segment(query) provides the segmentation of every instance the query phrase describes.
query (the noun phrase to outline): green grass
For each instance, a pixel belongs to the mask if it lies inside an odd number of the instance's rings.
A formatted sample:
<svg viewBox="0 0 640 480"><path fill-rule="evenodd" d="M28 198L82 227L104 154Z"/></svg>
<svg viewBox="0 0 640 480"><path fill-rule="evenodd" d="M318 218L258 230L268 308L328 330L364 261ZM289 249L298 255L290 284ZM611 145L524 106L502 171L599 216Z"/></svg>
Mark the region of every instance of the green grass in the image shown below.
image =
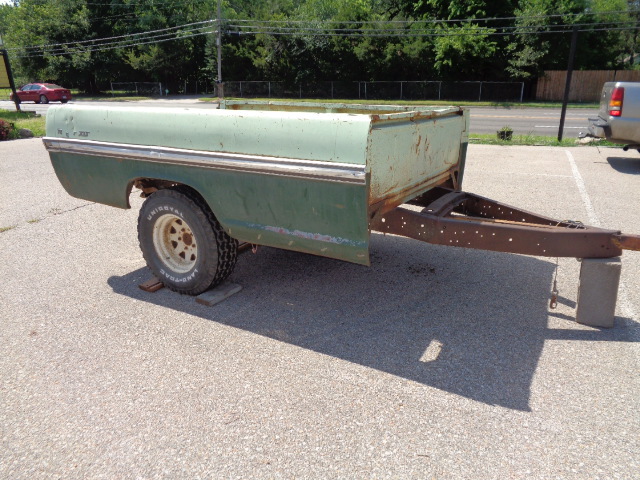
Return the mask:
<svg viewBox="0 0 640 480"><path fill-rule="evenodd" d="M16 130L23 128L29 129L38 137L44 136L45 132L45 117L29 112L19 112L0 109L0 118L15 125Z"/></svg>
<svg viewBox="0 0 640 480"><path fill-rule="evenodd" d="M128 96L123 92L115 92L115 96L109 93L91 95L82 93L77 90L71 90L72 96L74 100L97 101L135 101L152 99L156 97L142 96ZM0 100L8 100L11 93L11 89L0 89ZM29 102L22 107L30 105Z"/></svg>
<svg viewBox="0 0 640 480"><path fill-rule="evenodd" d="M621 146L610 142L603 140L586 144L579 144L575 138L565 138L561 141L557 141L557 137L533 135L534 134L518 135L513 135L512 140L499 140L496 134L470 134L469 139L470 143L475 144L500 145L509 146L507 145L524 146L560 146L564 147L573 146Z"/></svg>
<svg viewBox="0 0 640 480"><path fill-rule="evenodd" d="M415 100L374 100L352 99L297 99L275 98L251 98L251 99L231 97L226 97L227 100L275 101L292 102L330 103L338 103L376 105L418 105L441 106L461 105L465 106L488 107L516 108L520 107L535 108L562 108L562 102L499 102L477 101L461 101ZM595 103L569 103L567 108L583 108L588 109L598 108L599 105ZM203 97L198 99L203 102L218 102L218 97Z"/></svg>
<svg viewBox="0 0 640 480"><path fill-rule="evenodd" d="M0 233L2 233L13 229L16 228L16 225L12 225L14 226L4 227L0 227Z"/></svg>
<svg viewBox="0 0 640 480"><path fill-rule="evenodd" d="M123 94L117 94L113 95L109 94L97 95L81 94L72 92L72 96L74 100L85 101L135 101L150 100L159 97L141 96L130 96Z"/></svg>

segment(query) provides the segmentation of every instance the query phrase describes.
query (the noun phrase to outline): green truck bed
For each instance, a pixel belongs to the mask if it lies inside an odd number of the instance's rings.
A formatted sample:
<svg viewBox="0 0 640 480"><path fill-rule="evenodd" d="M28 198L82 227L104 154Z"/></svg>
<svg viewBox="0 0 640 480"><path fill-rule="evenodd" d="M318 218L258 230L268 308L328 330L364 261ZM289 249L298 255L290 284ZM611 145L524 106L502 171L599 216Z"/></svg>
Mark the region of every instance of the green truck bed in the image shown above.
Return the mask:
<svg viewBox="0 0 640 480"><path fill-rule="evenodd" d="M596 326L613 326L617 289L589 278L599 263L593 259L617 258L625 250L640 250L640 236L550 218L461 191L469 127L469 112L461 108L346 105L342 104L227 101L220 108L86 107L71 105L50 108L47 118L47 135L44 141L59 179L69 193L76 197L128 209L131 190L136 185L146 198L138 214L138 237L142 254L154 275L169 289L195 296L221 283L233 272L241 242L294 250L368 265L370 231L394 234L432 244L551 257L583 258L579 298L598 298L597 304L579 301L578 322ZM617 283L620 268L602 277ZM554 284L549 308L557 306L558 294ZM605 318L590 312L601 309L606 304Z"/></svg>
<svg viewBox="0 0 640 480"><path fill-rule="evenodd" d="M369 237L371 221L400 204L440 185L460 188L468 138L469 114L465 109L406 106L373 106L341 104L227 101L219 108L176 108L109 106L102 107L71 105L51 107L47 116L47 134L44 140L56 173L65 189L73 196L122 208L129 208L128 197L133 185L188 185L202 196L228 235L239 241L305 252L363 264L369 264Z"/></svg>

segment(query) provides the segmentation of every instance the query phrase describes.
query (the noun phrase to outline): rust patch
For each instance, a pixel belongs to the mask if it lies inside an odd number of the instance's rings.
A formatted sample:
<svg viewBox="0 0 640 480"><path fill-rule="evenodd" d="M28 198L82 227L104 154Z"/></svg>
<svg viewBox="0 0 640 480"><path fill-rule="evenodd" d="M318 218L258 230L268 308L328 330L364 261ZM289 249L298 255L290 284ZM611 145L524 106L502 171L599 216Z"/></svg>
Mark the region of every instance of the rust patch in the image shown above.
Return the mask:
<svg viewBox="0 0 640 480"><path fill-rule="evenodd" d="M614 243L620 248L624 250L640 251L640 235L621 234L614 237Z"/></svg>
<svg viewBox="0 0 640 480"><path fill-rule="evenodd" d="M392 210L398 206L427 192L437 187L447 185L450 180L450 171L447 171L436 177L432 177L419 184L410 186L403 189L392 194L385 194L369 198L369 216L374 224L383 214Z"/></svg>

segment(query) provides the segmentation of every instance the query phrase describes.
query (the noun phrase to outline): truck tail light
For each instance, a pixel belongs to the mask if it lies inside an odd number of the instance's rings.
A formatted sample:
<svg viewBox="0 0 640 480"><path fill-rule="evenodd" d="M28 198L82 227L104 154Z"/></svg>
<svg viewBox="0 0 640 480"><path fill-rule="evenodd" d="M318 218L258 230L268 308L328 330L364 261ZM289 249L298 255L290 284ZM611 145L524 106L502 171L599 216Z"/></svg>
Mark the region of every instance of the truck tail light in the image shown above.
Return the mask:
<svg viewBox="0 0 640 480"><path fill-rule="evenodd" d="M614 116L621 116L624 97L624 87L615 87L612 92L610 101L609 102L609 115Z"/></svg>

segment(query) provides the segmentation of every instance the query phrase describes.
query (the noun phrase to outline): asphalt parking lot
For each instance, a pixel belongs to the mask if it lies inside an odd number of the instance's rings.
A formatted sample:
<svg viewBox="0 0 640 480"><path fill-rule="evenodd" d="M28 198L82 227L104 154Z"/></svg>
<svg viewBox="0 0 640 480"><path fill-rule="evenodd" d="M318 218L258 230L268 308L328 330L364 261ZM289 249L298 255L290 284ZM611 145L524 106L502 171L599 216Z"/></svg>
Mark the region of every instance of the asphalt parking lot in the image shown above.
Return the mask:
<svg viewBox="0 0 640 480"><path fill-rule="evenodd" d="M575 323L579 263L574 259L558 260L559 307L549 311L548 303L556 262L551 259L433 246L390 235L372 235L372 266L368 268L333 260L267 248L241 255L231 279L244 290L212 308L166 290L146 294L137 285L150 277L137 246L136 219L142 201L134 191L131 210L120 210L69 197L58 183L40 139L0 142L0 245L2 249L0 297L0 478L21 479L287 478L632 479L640 472L640 252L625 252L615 328L602 331ZM470 145L464 190L552 216L640 234L640 153L608 148L509 147Z"/></svg>

